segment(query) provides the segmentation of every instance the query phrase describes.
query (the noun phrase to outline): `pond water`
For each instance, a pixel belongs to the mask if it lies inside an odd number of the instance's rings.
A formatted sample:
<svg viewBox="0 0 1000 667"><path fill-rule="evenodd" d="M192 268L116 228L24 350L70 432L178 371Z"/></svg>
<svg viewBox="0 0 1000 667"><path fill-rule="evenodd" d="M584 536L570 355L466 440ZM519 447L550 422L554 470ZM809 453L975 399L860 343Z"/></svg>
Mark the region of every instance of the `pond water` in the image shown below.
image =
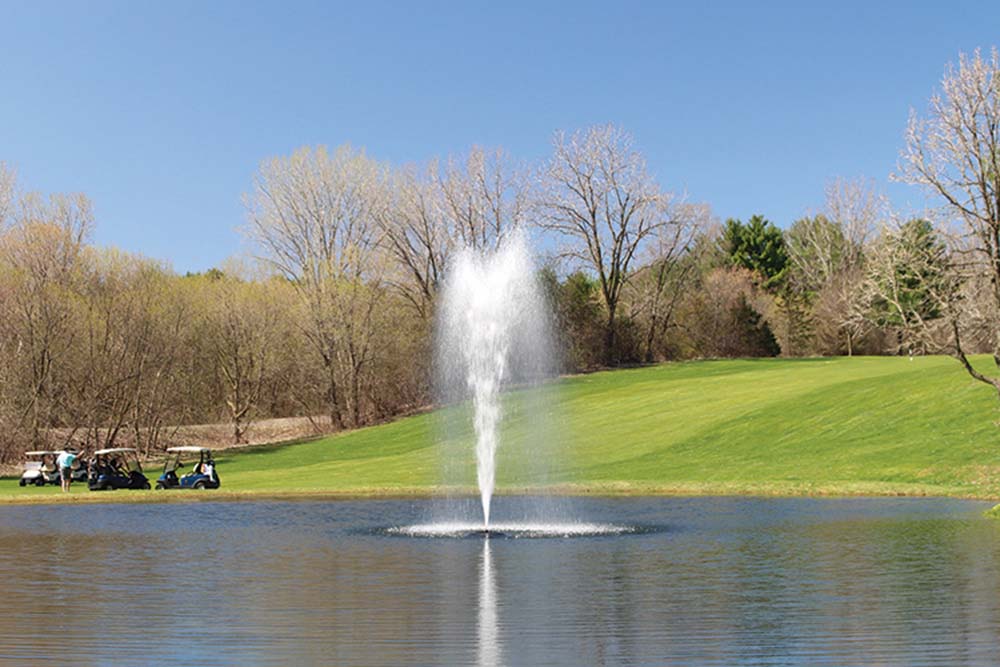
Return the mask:
<svg viewBox="0 0 1000 667"><path fill-rule="evenodd" d="M576 665L990 664L1000 655L1000 523L981 518L985 503L918 499L588 498L553 501L554 513L589 523L630 527L630 534L547 537L460 533L464 537L412 536L397 528L431 522L455 513L430 500L0 507L0 568L5 586L0 624L0 662L15 664L381 664ZM519 522L537 506L531 499L500 497L494 508L499 521Z"/></svg>

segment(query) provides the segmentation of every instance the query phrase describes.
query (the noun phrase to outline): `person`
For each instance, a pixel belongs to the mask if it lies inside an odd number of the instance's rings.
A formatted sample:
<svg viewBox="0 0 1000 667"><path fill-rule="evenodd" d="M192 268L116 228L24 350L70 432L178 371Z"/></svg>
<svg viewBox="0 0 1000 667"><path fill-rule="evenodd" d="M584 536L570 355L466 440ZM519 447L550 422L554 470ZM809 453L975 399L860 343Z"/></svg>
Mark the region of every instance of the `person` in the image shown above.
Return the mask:
<svg viewBox="0 0 1000 667"><path fill-rule="evenodd" d="M67 450L60 453L56 461L58 467L60 472L61 484L63 493L69 492L72 480L73 465L78 456L75 450Z"/></svg>

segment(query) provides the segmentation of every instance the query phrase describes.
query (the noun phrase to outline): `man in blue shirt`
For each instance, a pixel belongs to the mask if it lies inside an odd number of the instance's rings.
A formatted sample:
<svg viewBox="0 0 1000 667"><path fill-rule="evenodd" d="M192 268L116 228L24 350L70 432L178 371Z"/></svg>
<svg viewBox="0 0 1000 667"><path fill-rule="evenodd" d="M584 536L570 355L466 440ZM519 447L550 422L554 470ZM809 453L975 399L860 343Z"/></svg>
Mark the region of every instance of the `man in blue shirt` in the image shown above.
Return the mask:
<svg viewBox="0 0 1000 667"><path fill-rule="evenodd" d="M77 458L77 453L74 451L62 451L57 458L57 465L60 471L62 491L69 492L72 479L72 467Z"/></svg>

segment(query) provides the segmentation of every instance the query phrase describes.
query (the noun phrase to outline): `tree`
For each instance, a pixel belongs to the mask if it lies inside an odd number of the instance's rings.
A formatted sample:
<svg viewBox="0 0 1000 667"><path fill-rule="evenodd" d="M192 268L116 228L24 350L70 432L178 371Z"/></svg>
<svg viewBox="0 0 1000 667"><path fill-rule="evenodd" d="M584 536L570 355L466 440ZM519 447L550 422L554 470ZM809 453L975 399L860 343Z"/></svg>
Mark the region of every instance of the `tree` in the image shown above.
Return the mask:
<svg viewBox="0 0 1000 667"><path fill-rule="evenodd" d="M0 233L11 223L11 215L16 195L16 175L14 171L7 167L5 163L0 162Z"/></svg>
<svg viewBox="0 0 1000 667"><path fill-rule="evenodd" d="M758 286L758 276L745 268L713 268L702 278L698 289L689 292L681 305L684 339L688 354L697 357L749 357L774 356L780 353L780 348L767 321L761 313L772 309L773 297Z"/></svg>
<svg viewBox="0 0 1000 667"><path fill-rule="evenodd" d="M390 191L391 205L381 210L378 219L388 248L395 260L395 266L387 278L395 289L416 311L425 322L431 321L433 305L451 249L452 243L443 216L440 197L435 183L418 175L415 170L409 169L393 175Z"/></svg>
<svg viewBox="0 0 1000 667"><path fill-rule="evenodd" d="M488 150L474 146L466 156L451 156L442 168L435 162L430 166L440 198L439 203L449 237L458 245L482 250L496 248L508 232L524 223L529 205L529 190L523 168L518 167L502 148Z"/></svg>
<svg viewBox="0 0 1000 667"><path fill-rule="evenodd" d="M796 289L808 293L815 293L833 280L849 262L848 257L852 252L841 226L822 214L811 217L806 217L795 221L785 234L787 250L790 266L789 279Z"/></svg>
<svg viewBox="0 0 1000 667"><path fill-rule="evenodd" d="M572 272L560 283L553 270L546 268L540 273L540 281L546 290L549 302L554 309L555 333L558 338L565 370L575 372L596 368L602 361L600 357L603 328L600 289L597 281L581 271Z"/></svg>
<svg viewBox="0 0 1000 667"><path fill-rule="evenodd" d="M761 287L775 292L785 280L789 265L787 250L781 230L760 215L753 215L746 225L736 218L727 220L723 231L722 242L733 266L746 269L755 273L761 278Z"/></svg>
<svg viewBox="0 0 1000 667"><path fill-rule="evenodd" d="M865 245L874 228L885 220L889 210L885 199L870 180L858 178L853 180L835 179L826 186L826 203L820 213L795 221L785 234L790 266L787 281L787 297L801 301L806 311L805 317L811 351L823 354L852 354L858 340L869 331L869 318L856 317L855 301L863 275Z"/></svg>
<svg viewBox="0 0 1000 667"><path fill-rule="evenodd" d="M67 390L63 403L66 413L49 425L63 425L73 434L82 429L84 442L96 448L115 446L123 435L130 434L134 445L148 452L156 445L160 430L166 419L177 414L170 404L169 384L175 373L175 364L184 343L183 332L187 311L173 296L169 283L172 277L164 267L150 260L112 249L89 248L86 275L74 300L79 311L75 321L79 334L65 382Z"/></svg>
<svg viewBox="0 0 1000 667"><path fill-rule="evenodd" d="M565 255L596 273L605 309L604 362L610 364L615 363L616 323L621 295L639 251L659 230L675 221L674 206L676 197L661 191L647 171L644 158L633 146L632 139L626 132L611 125L592 127L568 136L560 132L554 139L554 154L545 167L543 175L545 186L541 204L541 226L570 240Z"/></svg>
<svg viewBox="0 0 1000 667"><path fill-rule="evenodd" d="M388 249L395 261L386 279L427 324L431 321L437 290L451 254L456 248L469 247L482 250L495 248L511 229L524 223L528 205L528 186L522 169L516 166L502 148L487 150L475 146L465 156L451 156L443 166L435 159L423 170L411 167L393 173L388 191L391 203L380 211L378 219Z"/></svg>
<svg viewBox="0 0 1000 667"><path fill-rule="evenodd" d="M264 163L255 178L253 192L245 198L250 225L247 232L261 252L261 256L295 285L306 307L309 323L306 331L327 372L327 401L334 426L359 425L364 422L363 405L365 393L362 383L372 359L375 314L384 294L387 266L382 225L378 224L388 205L386 168L346 145L329 154L324 147L300 149L287 158L275 158Z"/></svg>
<svg viewBox="0 0 1000 667"><path fill-rule="evenodd" d="M951 270L950 259L946 245L928 220L919 218L908 221L895 230L887 230L872 248L865 288L868 295L866 301L870 316L878 326L889 327L898 331L898 347L918 345L926 350L928 346L935 346L936 323L959 292L957 276Z"/></svg>
<svg viewBox="0 0 1000 667"><path fill-rule="evenodd" d="M25 433L32 444L41 445L44 437L43 430L58 416L63 387L56 381L59 367L66 360L76 335L73 304L69 296L79 289L82 280L86 241L93 226L93 215L90 201L82 195L55 195L44 197L35 193L17 194L11 177L6 208L6 230L0 234L0 288L6 295L0 306L0 316L8 330L11 365L7 372L15 376L15 385L21 389L9 398L14 432Z"/></svg>
<svg viewBox="0 0 1000 667"><path fill-rule="evenodd" d="M696 240L711 218L711 212L707 205L694 205L687 204L678 207L677 219L658 230L648 248L646 264L631 276L628 285L629 319L641 324L641 358L646 363L652 363L657 355L656 348L664 343L663 339L667 330L672 326L676 309L688 286L695 277L700 257L693 253Z"/></svg>
<svg viewBox="0 0 1000 667"><path fill-rule="evenodd" d="M229 275L208 282L207 287L212 293L210 309L207 315L209 326L207 331L224 387L224 400L232 430L234 444L245 443L247 430L258 411L264 391L274 371L281 320L289 317L279 296L277 280L265 281L245 281Z"/></svg>
<svg viewBox="0 0 1000 667"><path fill-rule="evenodd" d="M985 281L992 285L991 308L984 314L988 321L977 324L992 331L994 361L1000 369L1000 53L994 47L987 58L978 49L970 56L960 54L958 66L947 65L940 90L931 96L927 118L922 118L912 111L906 134L906 146L901 154L897 180L922 186L941 200L949 216L955 218L962 228L962 238L955 242L961 258L952 268L966 281ZM990 385L1000 394L1000 376L988 374L971 365L963 345L963 330L971 327L959 303L942 300L941 305L950 325L951 335L947 348L973 378ZM961 292L941 296L948 299Z"/></svg>
<svg viewBox="0 0 1000 667"><path fill-rule="evenodd" d="M844 240L840 263L856 267L861 263L865 244L876 229L890 214L888 201L884 194L878 190L873 180L860 177L852 179L835 178L826 185L823 215L838 228Z"/></svg>
<svg viewBox="0 0 1000 667"><path fill-rule="evenodd" d="M781 340L781 346L787 355L800 354L804 347L805 305L796 293L790 289L787 279L790 267L786 245L781 230L760 215L753 215L746 225L737 219L727 219L720 242L728 258L730 267L747 270L754 276L758 286L776 297L775 305L781 316L771 318L774 330ZM749 322L744 325L753 328L754 324Z"/></svg>

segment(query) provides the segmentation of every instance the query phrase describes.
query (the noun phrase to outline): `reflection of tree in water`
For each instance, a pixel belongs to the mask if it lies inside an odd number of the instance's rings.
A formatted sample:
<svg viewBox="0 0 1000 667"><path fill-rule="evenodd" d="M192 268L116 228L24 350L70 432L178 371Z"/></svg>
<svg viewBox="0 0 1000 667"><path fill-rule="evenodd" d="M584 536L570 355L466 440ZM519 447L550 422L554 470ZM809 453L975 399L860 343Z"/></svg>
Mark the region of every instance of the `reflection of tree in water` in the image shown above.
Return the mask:
<svg viewBox="0 0 1000 667"><path fill-rule="evenodd" d="M866 664L883 661L912 664L932 657L937 650L950 661L957 658L954 643L940 641L942 637L962 637L962 650L976 651L976 637L982 650L989 650L999 621L996 599L998 580L997 561L977 559L974 554L982 554L996 537L985 534L980 525L956 519L870 519L840 520L793 526L770 535L750 536L734 551L733 608L741 611L737 616L740 641L768 656L824 655L848 663Z"/></svg>
<svg viewBox="0 0 1000 667"><path fill-rule="evenodd" d="M387 512L384 505L337 503L334 510L323 504L141 506L8 508L0 525L0 562L10 614L0 615L0 654L14 664L32 664L69 646L87 656L111 646L168 663L243 664L254 662L333 664L719 664L760 661L839 664L993 663L1000 612L1000 533L995 524L951 510L973 513L976 506L935 502L700 499L641 501L678 524L676 530L614 538L534 539L406 539L346 531L333 522L352 510Z"/></svg>
<svg viewBox="0 0 1000 667"><path fill-rule="evenodd" d="M992 659L996 628L1000 626L1000 610L997 603L1000 586L997 557L983 558L984 554L995 553L995 536L981 520L927 518L908 520L872 520L847 524L831 523L817 528L817 542L839 544L842 548L824 553L830 606L824 615L827 624L838 633L854 633L877 639L876 645L889 656L911 656L913 661L930 658L939 650L949 662ZM942 645L941 639L963 638L959 645ZM956 647L967 653L962 657L955 654Z"/></svg>
<svg viewBox="0 0 1000 667"><path fill-rule="evenodd" d="M839 664L914 664L934 655L944 661L987 660L1000 620L1000 575L996 553L996 532L982 520L884 518L897 510L845 519L835 504L818 504L814 501L773 501L780 506L733 500L732 504L749 504L749 514L715 525L654 540L638 537L592 542L518 544L518 585L501 592L504 608L531 612L505 615L505 635L518 639L505 645L504 658L515 664L541 662L554 655L587 655L594 661L666 663L673 661L725 664L753 659L799 662L824 659Z"/></svg>
<svg viewBox="0 0 1000 667"><path fill-rule="evenodd" d="M377 541L352 539L291 545L286 549L272 547L267 556L247 569L259 575L258 580L246 582L255 589L240 606L259 615L252 624L270 637L269 653L296 657L295 661L312 664L468 664L475 647L477 588L469 584L477 580L478 562L473 542L457 545L446 540L384 539Z"/></svg>
<svg viewBox="0 0 1000 667"><path fill-rule="evenodd" d="M517 639L504 644L504 659L511 664L551 664L556 656L575 656L582 662L601 664L627 663L643 652L636 644L649 639L640 633L644 622L655 622L655 605L649 605L649 596L655 596L656 590L643 585L644 579L655 571L662 554L652 551L636 551L628 547L629 538L613 538L597 542L582 538L568 539L515 540L498 544L504 553L516 551L516 568L503 582L516 577L517 584L500 590L501 608L512 610L503 623L506 635ZM517 610L531 610L528 615Z"/></svg>
<svg viewBox="0 0 1000 667"><path fill-rule="evenodd" d="M5 529L0 550L0 569L6 582L3 602L12 612L0 616L0 655L16 663L31 664L52 653L54 646L53 633L58 629L60 653L69 650L83 656L102 655L112 641L122 656L148 648L148 633L161 637L184 626L184 621L149 613L153 593L162 601L174 584L156 548L157 539L128 530L128 519L123 517L117 527L102 525L98 531L88 517L93 508L59 508L64 513L74 515L66 526L45 516L53 508L39 507L30 510L39 514L34 527L25 531ZM144 618L142 632L136 632L136 618Z"/></svg>
<svg viewBox="0 0 1000 667"><path fill-rule="evenodd" d="M740 644L745 646L747 655L785 657L794 656L798 633L796 626L802 600L811 579L808 572L811 563L796 545L797 536L776 526L773 530L747 532L727 550L729 562L722 567L723 576L729 580L718 588L731 594L725 607L731 610L732 631Z"/></svg>

